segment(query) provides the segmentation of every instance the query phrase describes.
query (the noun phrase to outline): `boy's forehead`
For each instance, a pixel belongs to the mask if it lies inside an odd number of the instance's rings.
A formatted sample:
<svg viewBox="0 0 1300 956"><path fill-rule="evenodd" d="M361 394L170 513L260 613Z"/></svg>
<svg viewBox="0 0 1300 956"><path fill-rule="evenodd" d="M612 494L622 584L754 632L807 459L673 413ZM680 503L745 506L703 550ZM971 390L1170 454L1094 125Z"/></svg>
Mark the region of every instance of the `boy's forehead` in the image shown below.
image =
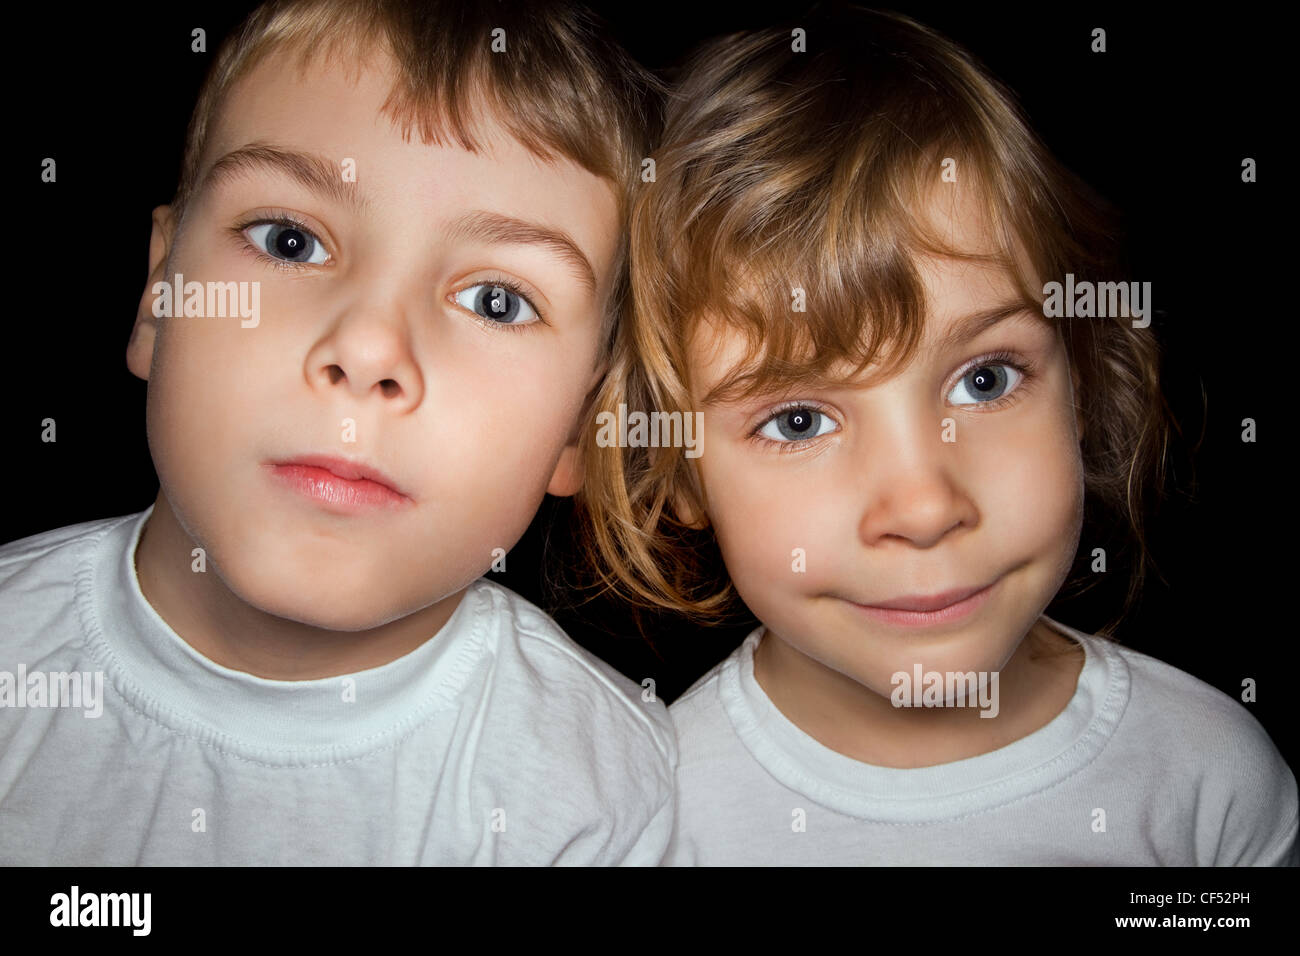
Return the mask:
<svg viewBox="0 0 1300 956"><path fill-rule="evenodd" d="M376 49L360 58L339 59L314 56L304 59L300 49L283 43L270 49L226 90L210 136L210 159L252 140L321 139L321 117L328 117L340 143L366 135L385 134L392 121L380 109L393 88L395 69L391 57Z"/></svg>
<svg viewBox="0 0 1300 956"><path fill-rule="evenodd" d="M428 213L430 228L473 207L562 230L582 249L603 287L617 245L619 206L613 185L564 157L539 158L488 112L475 120L474 135L483 148L471 153L444 135L445 145L423 142L415 128L406 128L385 109L397 85L396 66L391 56L376 47L357 62L315 55L303 63L296 50L284 47L270 51L228 90L205 148L203 179L223 158L254 145L270 145L282 153L311 159L335 172L339 184L368 204ZM356 182L344 180L344 163L351 158Z"/></svg>

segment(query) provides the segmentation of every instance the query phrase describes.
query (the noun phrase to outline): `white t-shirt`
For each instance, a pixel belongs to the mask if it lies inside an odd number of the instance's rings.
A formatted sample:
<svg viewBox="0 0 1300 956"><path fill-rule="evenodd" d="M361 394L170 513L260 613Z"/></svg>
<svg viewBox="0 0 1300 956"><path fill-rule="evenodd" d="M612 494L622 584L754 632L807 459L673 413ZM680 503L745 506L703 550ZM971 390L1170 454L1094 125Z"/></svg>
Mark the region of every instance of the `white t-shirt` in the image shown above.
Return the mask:
<svg viewBox="0 0 1300 956"><path fill-rule="evenodd" d="M348 676L304 681L271 681L220 666L196 652L165 623L141 593L132 558L150 508L139 514L62 528L0 547L0 863L11 865L568 864L658 864L671 836L675 807L672 775L676 757L671 722L661 701L644 702L637 686L570 640L548 616L518 595L485 579L475 581L438 635L396 661Z"/></svg>
<svg viewBox="0 0 1300 956"><path fill-rule="evenodd" d="M1043 619L1082 645L1087 655L1072 699L1058 716L1030 735L987 754L931 767L904 769L868 765L831 750L800 730L777 709L753 677L753 655L764 629L754 630L734 653L697 682L669 708L679 737L678 820L667 862L678 865L1297 865L1297 790L1294 776L1261 725L1239 702L1182 671L1143 654Z"/></svg>

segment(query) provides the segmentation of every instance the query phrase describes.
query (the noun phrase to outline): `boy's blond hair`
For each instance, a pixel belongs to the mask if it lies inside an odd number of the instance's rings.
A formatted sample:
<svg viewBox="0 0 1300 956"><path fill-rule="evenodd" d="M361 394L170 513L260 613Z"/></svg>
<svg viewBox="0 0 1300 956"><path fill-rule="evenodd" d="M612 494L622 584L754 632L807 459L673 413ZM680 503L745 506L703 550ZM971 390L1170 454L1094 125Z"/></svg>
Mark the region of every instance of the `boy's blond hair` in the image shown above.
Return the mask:
<svg viewBox="0 0 1300 956"><path fill-rule="evenodd" d="M499 121L520 143L544 160L563 157L613 184L619 201L620 225L626 223L633 185L658 127L660 83L606 35L601 24L582 7L560 0L484 4L466 0L271 0L256 9L220 49L201 89L188 131L173 211L179 221L201 184L209 136L231 87L273 50L296 50L300 67L316 56L338 57L353 70L377 47L392 55L398 78L384 109L401 127L406 137L415 128L423 141L480 150L488 121ZM602 356L606 356L616 322L626 300L626 242L621 240L615 263L616 277L605 310Z"/></svg>
<svg viewBox="0 0 1300 956"><path fill-rule="evenodd" d="M704 312L744 335L749 354L709 396L741 397L800 383L839 383L830 370L844 362L857 373L876 360L889 370L907 362L921 342L927 305L914 258L925 253L990 260L1010 268L1026 304L1039 312L1044 278L1117 281L1111 227L1100 201L1050 156L1006 92L954 43L902 16L852 9L802 21L808 52L795 52L790 27L728 36L709 43L691 58L667 108L663 146L656 151L657 182L643 186L632 216L632 315L619 332L610 371L595 409L691 410L687 346ZM584 437L588 476L579 501L586 511L585 552L602 586L641 606L667 608L712 624L735 609L736 596L711 535L699 536L681 516L708 511L696 466L676 448L597 448L593 428ZM1082 445L1087 493L1121 515L1144 557L1144 497L1161 486L1169 419L1158 380L1158 348L1150 330L1133 329L1128 318L1060 320L1085 424ZM952 249L919 210L928 208L948 159L963 190L979 199L998 252L984 257ZM792 288L806 293L807 312L792 313ZM1133 601L1142 580L1140 559L1127 598ZM1015 249L1027 251L1029 263L1017 262Z"/></svg>

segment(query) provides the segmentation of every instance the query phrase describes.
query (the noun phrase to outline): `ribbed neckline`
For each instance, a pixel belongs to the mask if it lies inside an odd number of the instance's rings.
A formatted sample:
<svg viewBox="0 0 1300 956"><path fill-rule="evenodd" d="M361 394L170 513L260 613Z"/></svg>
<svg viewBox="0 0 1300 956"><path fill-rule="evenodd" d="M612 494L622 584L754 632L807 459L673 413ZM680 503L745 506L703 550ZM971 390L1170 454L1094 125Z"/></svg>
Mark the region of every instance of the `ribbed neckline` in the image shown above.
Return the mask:
<svg viewBox="0 0 1300 956"><path fill-rule="evenodd" d="M270 680L221 666L193 649L159 615L141 592L133 558L144 526L154 506L105 527L77 572L74 584L78 612L91 650L128 706L180 736L193 737L214 748L266 765L300 766L336 763L390 746L438 709L452 705L484 648L492 601L482 578L470 585L453 614L435 636L404 656L379 667L352 674L305 681ZM348 680L352 682L352 701L344 700Z"/></svg>
<svg viewBox="0 0 1300 956"><path fill-rule="evenodd" d="M718 676L721 705L747 749L770 774L788 787L833 810L872 821L906 824L934 822L987 811L1055 785L1091 762L1103 748L1120 721L1129 697L1129 673L1124 660L1105 640L1075 630L1043 616L1045 623L1082 645L1086 656L1074 694L1062 713L1031 734L989 753L929 767L907 769L872 766L829 749L795 725L774 705L753 676L753 654L765 629L761 626L749 634L738 651L724 662Z"/></svg>

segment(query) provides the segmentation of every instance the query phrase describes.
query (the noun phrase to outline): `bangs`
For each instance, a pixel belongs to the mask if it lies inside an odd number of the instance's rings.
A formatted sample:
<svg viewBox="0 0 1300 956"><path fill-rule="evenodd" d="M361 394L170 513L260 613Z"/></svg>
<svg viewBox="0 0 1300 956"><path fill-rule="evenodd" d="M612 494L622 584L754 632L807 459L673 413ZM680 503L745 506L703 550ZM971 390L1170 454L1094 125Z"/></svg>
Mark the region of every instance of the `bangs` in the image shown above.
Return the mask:
<svg viewBox="0 0 1300 956"><path fill-rule="evenodd" d="M395 83L382 109L408 139L414 131L424 143L481 151L495 122L542 161L565 158L613 184L625 208L633 171L658 123L654 80L619 49L605 41L599 24L585 11L562 2L536 5L514 2L490 5L386 0L305 0L260 6L220 53L199 97L187 141L177 203L182 207L197 186L204 145L229 89L273 51L291 50L299 70L319 57L338 62L349 76L357 77L370 57L388 53L395 62Z"/></svg>
<svg viewBox="0 0 1300 956"><path fill-rule="evenodd" d="M490 125L497 122L539 159L569 158L601 178L620 183L628 174L622 156L635 154L636 146L614 112L607 108L610 81L561 51L578 48L588 41L577 23L556 20L547 31L516 29L507 11L451 3L439 16L416 16L410 6L397 4L390 20L374 20L358 15L355 7L325 7L319 17L294 21L281 33L268 33L250 53L250 64L281 45L295 49L300 69L319 56L338 59L358 73L366 59L380 51L389 53L397 64L395 88L381 108L407 136L416 131L423 143L459 147L475 153L485 148ZM492 52L497 29L510 54ZM465 44L465 37L479 37L479 42Z"/></svg>
<svg viewBox="0 0 1300 956"><path fill-rule="evenodd" d="M666 333L658 338L682 368L681 346L706 318L742 335L746 358L711 391L708 400L734 400L815 383L842 384L874 367L890 374L912 358L923 340L927 305L917 261L924 256L987 261L1007 269L1025 306L1039 311L1042 280L1069 265L1078 274L1089 271L1089 251L1074 243L1057 203L1052 164L1006 92L961 52L924 28L898 18L864 13L863 29L836 31L826 51L791 53L788 33L778 30L722 38L687 64L675 101L669 104L667 141L659 152L660 180L640 193L632 221L632 274L638 313ZM941 224L945 205L979 218L979 249L955 248L953 230Z"/></svg>
<svg viewBox="0 0 1300 956"><path fill-rule="evenodd" d="M764 228L741 236L727 235L724 214L701 217L698 234L712 238L689 262L681 283L682 328L687 340L705 333L704 325L738 334L744 344L743 358L701 398L701 404L738 401L805 388L833 388L859 381L869 372L888 377L911 361L922 344L929 307L917 260L932 257L991 263L1009 273L1025 307L1040 312L1040 274L1029 253L1030 238L1019 234L1013 211L1030 200L1008 182L995 182L981 171L996 167L976 143L959 152L948 143L948 156L909 144L916 154L886 170L840 162L826 172L829 185L763 207ZM983 249L958 248L929 213L947 203L979 217ZM946 159L962 172L957 183L937 183Z"/></svg>

